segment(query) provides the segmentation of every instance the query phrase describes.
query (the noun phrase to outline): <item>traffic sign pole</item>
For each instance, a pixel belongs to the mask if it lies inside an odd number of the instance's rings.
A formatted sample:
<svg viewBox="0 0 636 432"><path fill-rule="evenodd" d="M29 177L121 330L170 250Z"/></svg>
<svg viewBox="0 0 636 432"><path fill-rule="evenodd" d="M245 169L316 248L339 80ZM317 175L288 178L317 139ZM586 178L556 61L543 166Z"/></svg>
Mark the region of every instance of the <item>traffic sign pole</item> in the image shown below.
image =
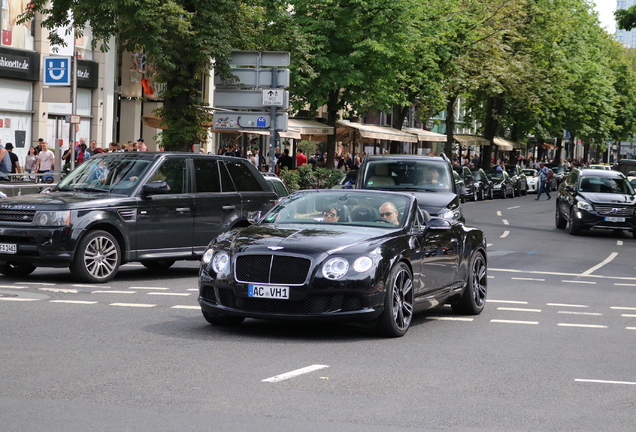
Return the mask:
<svg viewBox="0 0 636 432"><path fill-rule="evenodd" d="M271 113L270 136L269 161L269 172L271 173L275 172L275 147L277 135L276 128L277 107L273 104L270 109ZM275 90L278 86L278 67L271 67L271 74L272 78L271 87Z"/></svg>

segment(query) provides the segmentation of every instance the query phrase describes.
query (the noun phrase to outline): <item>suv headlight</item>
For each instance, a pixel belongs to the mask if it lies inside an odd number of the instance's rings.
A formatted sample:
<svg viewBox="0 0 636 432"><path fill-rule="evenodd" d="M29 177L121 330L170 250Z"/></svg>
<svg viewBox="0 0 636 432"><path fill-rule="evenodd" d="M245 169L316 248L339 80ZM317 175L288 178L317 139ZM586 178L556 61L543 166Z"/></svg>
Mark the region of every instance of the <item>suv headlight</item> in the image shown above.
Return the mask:
<svg viewBox="0 0 636 432"><path fill-rule="evenodd" d="M457 208L453 209L445 208L440 211L437 216L441 218L457 221L461 219L462 215L461 208Z"/></svg>
<svg viewBox="0 0 636 432"><path fill-rule="evenodd" d="M40 226L70 226L70 211L37 211L34 218L35 225Z"/></svg>
<svg viewBox="0 0 636 432"><path fill-rule="evenodd" d="M584 201L578 201L577 204L577 208L582 210L589 211L593 211L593 206L588 203Z"/></svg>

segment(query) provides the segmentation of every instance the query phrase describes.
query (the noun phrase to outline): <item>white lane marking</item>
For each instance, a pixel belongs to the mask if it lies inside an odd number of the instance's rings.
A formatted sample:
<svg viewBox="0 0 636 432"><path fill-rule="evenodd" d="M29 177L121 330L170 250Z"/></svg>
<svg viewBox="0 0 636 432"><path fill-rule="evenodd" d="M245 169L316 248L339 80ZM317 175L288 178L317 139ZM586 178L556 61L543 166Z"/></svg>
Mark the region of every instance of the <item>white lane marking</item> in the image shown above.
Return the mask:
<svg viewBox="0 0 636 432"><path fill-rule="evenodd" d="M41 299L24 298L16 297L15 297L0 297L0 301L36 301Z"/></svg>
<svg viewBox="0 0 636 432"><path fill-rule="evenodd" d="M58 303L77 304L96 304L99 302L93 301L88 301L70 300L51 300L50 303Z"/></svg>
<svg viewBox="0 0 636 432"><path fill-rule="evenodd" d="M150 292L146 294L149 295L154 295L173 296L189 296L192 294L188 293L175 293L157 292Z"/></svg>
<svg viewBox="0 0 636 432"><path fill-rule="evenodd" d="M497 216L502 216L502 212L501 211L497 211Z"/></svg>
<svg viewBox="0 0 636 432"><path fill-rule="evenodd" d="M15 284L32 285L43 285L50 286L57 285L54 283L46 283L28 282L18 282Z"/></svg>
<svg viewBox="0 0 636 432"><path fill-rule="evenodd" d="M588 284L596 284L596 282L592 281L584 281L566 280L561 280L561 282L566 283L571 283Z"/></svg>
<svg viewBox="0 0 636 432"><path fill-rule="evenodd" d="M604 314L600 313L581 312L571 311L558 311L559 314L564 314L583 315L597 316L601 316Z"/></svg>
<svg viewBox="0 0 636 432"><path fill-rule="evenodd" d="M636 330L636 327L627 327L624 329L629 330Z"/></svg>
<svg viewBox="0 0 636 432"><path fill-rule="evenodd" d="M505 225L509 225L509 224L508 220L504 219L502 219L503 224Z"/></svg>
<svg viewBox="0 0 636 432"><path fill-rule="evenodd" d="M511 277L511 280L520 280L537 281L545 281L545 279L533 278L521 278Z"/></svg>
<svg viewBox="0 0 636 432"><path fill-rule="evenodd" d="M636 287L636 284L620 283L614 283L615 286L632 286Z"/></svg>
<svg viewBox="0 0 636 432"><path fill-rule="evenodd" d="M539 323L535 321L526 321L506 320L502 320L494 319L489 322L496 323L500 323L519 324L523 324L536 325Z"/></svg>
<svg viewBox="0 0 636 432"><path fill-rule="evenodd" d="M592 273L610 262L619 254L616 252L612 252L605 260L593 267L582 273L582 275L588 275Z"/></svg>
<svg viewBox="0 0 636 432"><path fill-rule="evenodd" d="M615 381L603 380L583 379L575 379L575 382L582 382L595 383L610 384L631 385L636 385L636 382Z"/></svg>
<svg viewBox="0 0 636 432"><path fill-rule="evenodd" d="M426 319L435 320L454 321L469 321L467 322L473 321L473 318L457 317L446 317L428 316L430 317L426 317Z"/></svg>
<svg viewBox="0 0 636 432"><path fill-rule="evenodd" d="M487 246L488 247L490 247L494 245L492 243L488 243Z"/></svg>
<svg viewBox="0 0 636 432"><path fill-rule="evenodd" d="M311 372L330 367L327 365L313 365L278 375L262 380L262 382L269 382L273 383L288 379L293 378L300 375L309 373Z"/></svg>
<svg viewBox="0 0 636 432"><path fill-rule="evenodd" d="M522 206L514 206L512 207L508 207L507 210L516 209L516 208L520 208Z"/></svg>
<svg viewBox="0 0 636 432"><path fill-rule="evenodd" d="M43 291L61 293L77 293L80 291L73 289L51 288L38 288L38 290Z"/></svg>
<svg viewBox="0 0 636 432"><path fill-rule="evenodd" d="M11 289L24 289L27 287L23 287L11 285L0 285L0 288Z"/></svg>
<svg viewBox="0 0 636 432"><path fill-rule="evenodd" d="M169 290L169 288L161 287L152 287L141 286L137 287L128 287L128 289L134 290L132 289L149 290Z"/></svg>
<svg viewBox="0 0 636 432"><path fill-rule="evenodd" d="M636 277L630 277L608 276L590 274L586 275L573 273L551 272L547 271L540 271L522 270L510 269L492 268L488 268L488 272L498 272L519 273L530 274L553 275L560 276L581 277L585 277L601 279L623 280L628 281L636 281Z"/></svg>
<svg viewBox="0 0 636 432"><path fill-rule="evenodd" d="M503 238L507 237L510 233L511 232L506 230L500 237L501 238Z"/></svg>
<svg viewBox="0 0 636 432"><path fill-rule="evenodd" d="M497 310L515 311L530 312L534 312L539 313L543 311L540 309L536 309L518 308L502 307L498 307Z"/></svg>
<svg viewBox="0 0 636 432"><path fill-rule="evenodd" d="M494 279L495 277L496 276L492 276L488 275L487 278L490 279Z"/></svg>
<svg viewBox="0 0 636 432"><path fill-rule="evenodd" d="M636 318L636 314L621 314L621 317L634 318Z"/></svg>
<svg viewBox="0 0 636 432"><path fill-rule="evenodd" d="M611 309L618 310L636 310L636 307L615 307L613 306L609 308Z"/></svg>
<svg viewBox="0 0 636 432"><path fill-rule="evenodd" d="M133 294L136 292L132 291L118 291L112 290L114 291L96 290L98 291L93 291L90 293L94 294L99 293L118 294Z"/></svg>
<svg viewBox="0 0 636 432"><path fill-rule="evenodd" d="M617 240L617 246L621 246L623 245L623 241L619 240Z"/></svg>
<svg viewBox="0 0 636 432"><path fill-rule="evenodd" d="M590 306L584 305L565 304L555 303L547 303L547 306L566 307L583 308L587 308Z"/></svg>
<svg viewBox="0 0 636 432"><path fill-rule="evenodd" d="M201 309L200 306L196 306L180 305L176 305L171 307L171 308L178 309L188 309L199 310Z"/></svg>
<svg viewBox="0 0 636 432"><path fill-rule="evenodd" d="M571 327L590 328L608 328L607 326L601 325L595 325L579 324L561 323L556 324L559 326L567 327Z"/></svg>
<svg viewBox="0 0 636 432"><path fill-rule="evenodd" d="M187 289L187 291L199 291L199 289L197 288L193 288L191 289Z"/></svg>
<svg viewBox="0 0 636 432"><path fill-rule="evenodd" d="M500 303L519 304L528 304L528 302L524 301L520 301L504 300L500 300L488 299L485 301L495 303Z"/></svg>
<svg viewBox="0 0 636 432"><path fill-rule="evenodd" d="M110 286L103 285L99 284L74 284L71 286L78 287L97 288L97 287L102 288L110 288Z"/></svg>
<svg viewBox="0 0 636 432"><path fill-rule="evenodd" d="M113 303L108 305L113 306L132 307L149 308L157 306L154 304L144 304L126 303Z"/></svg>

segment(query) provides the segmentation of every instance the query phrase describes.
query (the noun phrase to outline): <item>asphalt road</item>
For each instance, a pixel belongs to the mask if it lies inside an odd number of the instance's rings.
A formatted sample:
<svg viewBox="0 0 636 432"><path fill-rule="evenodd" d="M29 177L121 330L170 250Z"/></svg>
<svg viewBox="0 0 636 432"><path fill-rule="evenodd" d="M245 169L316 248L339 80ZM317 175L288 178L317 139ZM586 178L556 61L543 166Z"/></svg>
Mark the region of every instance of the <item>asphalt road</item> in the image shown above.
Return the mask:
<svg viewBox="0 0 636 432"><path fill-rule="evenodd" d="M24 279L0 278L0 365L0 431L279 431L634 431L636 422L636 373L634 353L636 334L636 241L629 234L589 233L574 237L554 227L554 202L526 197L464 204L467 222L485 230L489 245L489 303L478 317L455 316L448 306L417 317L405 338L386 340L353 326L272 322L249 320L236 329L212 328L202 317L196 303L197 263L177 263L170 271L156 273L137 265L126 265L113 281L105 285L77 285L65 269L41 269ZM312 366L311 372L288 377L278 375Z"/></svg>

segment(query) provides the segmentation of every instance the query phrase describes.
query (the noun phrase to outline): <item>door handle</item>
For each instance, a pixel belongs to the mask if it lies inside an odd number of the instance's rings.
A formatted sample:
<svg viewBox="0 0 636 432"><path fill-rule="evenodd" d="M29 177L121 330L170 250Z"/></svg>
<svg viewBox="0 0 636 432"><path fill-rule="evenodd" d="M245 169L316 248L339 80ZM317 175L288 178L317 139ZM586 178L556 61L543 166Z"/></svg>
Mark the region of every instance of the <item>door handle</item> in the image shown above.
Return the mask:
<svg viewBox="0 0 636 432"><path fill-rule="evenodd" d="M222 209L225 210L229 211L234 210L237 208L233 205L228 205L230 206L222 206Z"/></svg>
<svg viewBox="0 0 636 432"><path fill-rule="evenodd" d="M183 208L177 208L176 211L180 213L183 213L190 212L190 208L185 207Z"/></svg>

